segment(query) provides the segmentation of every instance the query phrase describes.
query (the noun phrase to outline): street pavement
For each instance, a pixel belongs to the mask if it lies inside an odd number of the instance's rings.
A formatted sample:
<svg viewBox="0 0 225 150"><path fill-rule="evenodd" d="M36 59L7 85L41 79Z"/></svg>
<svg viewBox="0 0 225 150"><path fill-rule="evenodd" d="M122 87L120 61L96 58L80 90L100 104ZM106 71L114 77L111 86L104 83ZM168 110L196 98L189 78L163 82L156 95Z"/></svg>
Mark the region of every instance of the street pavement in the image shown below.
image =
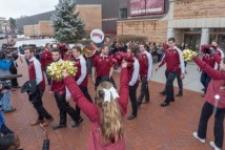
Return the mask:
<svg viewBox="0 0 225 150"><path fill-rule="evenodd" d="M164 88L164 70L163 68L153 75L153 81L149 83L151 98L150 103L140 107L137 119L130 121L124 118L125 137L127 145L127 150L211 150L208 144L209 140L213 140L213 128L214 118L209 121L207 140L206 144L200 144L199 142L192 138L192 132L196 130L198 124L200 112L204 101L199 92L201 88L199 81L199 73L196 66L190 64L187 69L187 75L184 84L186 89L184 92L184 96L180 98L176 98L176 101L167 108L161 108L160 104L165 98L158 93ZM26 94L21 94L19 90L17 90L12 93L13 104L17 109L16 113L6 114L7 125L18 134L21 140L21 144L24 150L41 150L44 135L40 127L32 127L28 124L36 119L36 113L27 98ZM50 150L87 150L87 144L90 127L90 123L84 115L82 114L84 121L82 125L78 128L71 128L72 123L71 118L68 118L68 127L65 129L54 131L50 127L58 123L59 115L54 98L48 87L43 98L44 105L50 113L54 116L55 120L48 128L48 130L50 141ZM19 79L20 84L24 83L27 79L26 69L27 69L25 62L24 64L19 63L19 72L23 74L23 78ZM88 89L93 99L94 96L94 89L93 85L90 81ZM114 77L117 83L118 83L119 74L115 73ZM71 105L74 106L74 104L71 100Z"/></svg>

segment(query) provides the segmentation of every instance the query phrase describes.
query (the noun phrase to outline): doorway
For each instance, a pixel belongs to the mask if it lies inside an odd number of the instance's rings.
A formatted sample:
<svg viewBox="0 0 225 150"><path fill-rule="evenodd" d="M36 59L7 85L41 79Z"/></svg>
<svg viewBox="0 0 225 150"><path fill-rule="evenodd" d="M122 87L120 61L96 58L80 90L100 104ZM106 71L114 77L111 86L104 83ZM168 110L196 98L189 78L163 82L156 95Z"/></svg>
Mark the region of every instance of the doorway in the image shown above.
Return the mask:
<svg viewBox="0 0 225 150"><path fill-rule="evenodd" d="M200 46L201 34L195 33L184 33L184 43L188 45L190 49L197 51L198 51Z"/></svg>

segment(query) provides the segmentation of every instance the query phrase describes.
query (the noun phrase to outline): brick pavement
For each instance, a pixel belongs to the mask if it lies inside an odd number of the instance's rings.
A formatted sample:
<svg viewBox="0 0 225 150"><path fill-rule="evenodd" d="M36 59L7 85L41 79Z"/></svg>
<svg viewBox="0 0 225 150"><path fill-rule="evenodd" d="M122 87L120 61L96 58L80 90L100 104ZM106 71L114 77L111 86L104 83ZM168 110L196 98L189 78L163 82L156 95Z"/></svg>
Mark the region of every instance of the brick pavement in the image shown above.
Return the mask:
<svg viewBox="0 0 225 150"><path fill-rule="evenodd" d="M162 108L159 106L163 99L164 98L158 94L164 85L154 82L150 82L151 103L144 105L140 108L138 119L131 121L124 120L126 141L127 143L127 150L210 150L209 144L202 145L192 138L192 133L196 128L198 123L200 112L203 102L203 100L199 93L192 92L185 90L183 98L177 98L175 103L167 108ZM7 114L6 117L8 126L16 132L20 136L21 144L25 150L41 150L43 136L40 127L30 127L28 124L36 118L36 113L24 94L20 94L18 90L13 93L13 104L17 109L17 111L11 114ZM90 127L90 123L84 116L85 120L83 124L78 128L71 128L71 118L68 119L68 128L56 131L49 128L49 135L51 142L51 150L86 150L86 144ZM53 115L55 119L54 123L57 123L58 117L58 113L55 101L54 101L52 93L46 91L44 97L44 104L49 112ZM213 139L213 128L212 124L214 119L211 119L209 125L207 142ZM27 66L23 65L19 72L23 72L24 76L20 81L20 83L24 82L26 79L25 71ZM91 84L89 88L92 96L93 96L93 87ZM115 77L118 83L117 74Z"/></svg>

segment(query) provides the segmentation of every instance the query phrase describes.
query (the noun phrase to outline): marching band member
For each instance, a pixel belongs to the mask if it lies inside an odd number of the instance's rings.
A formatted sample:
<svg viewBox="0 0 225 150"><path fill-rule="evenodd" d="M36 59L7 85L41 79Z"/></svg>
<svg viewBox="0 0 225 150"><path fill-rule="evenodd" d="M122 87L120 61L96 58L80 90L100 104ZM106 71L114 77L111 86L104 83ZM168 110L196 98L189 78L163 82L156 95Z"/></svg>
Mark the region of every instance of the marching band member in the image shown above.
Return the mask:
<svg viewBox="0 0 225 150"><path fill-rule="evenodd" d="M184 62L181 50L176 47L175 44L175 38L170 38L168 41L169 48L165 51L165 55L163 60L160 65L156 68L156 72L162 65L166 64L166 73L167 79L166 84L165 95L166 93L166 98L162 104L161 103L161 107L165 107L170 105L170 102L172 102L175 100L174 96L173 83L175 79L179 74L182 80L184 77L185 71Z"/></svg>
<svg viewBox="0 0 225 150"><path fill-rule="evenodd" d="M215 50L215 54L219 55L221 57L221 61L216 63L214 67L214 69L217 69L218 71L221 62L222 63L223 63L224 57L225 56L223 50L220 48L219 47L217 42L215 41L213 41L212 44L212 46Z"/></svg>
<svg viewBox="0 0 225 150"><path fill-rule="evenodd" d="M77 84L80 88L83 93L86 97L88 99L91 101L91 96L90 96L87 88L88 84L88 80L87 67L86 60L82 54L80 53L82 52L81 48L77 46L78 47L73 47L72 52L73 57L75 62L75 66L76 66L78 70L77 71L75 79Z"/></svg>
<svg viewBox="0 0 225 150"><path fill-rule="evenodd" d="M77 72L75 78L75 80L80 89L84 95L87 99L88 100L91 102L92 100L90 95L89 94L87 86L88 88L88 77L87 66L86 61L84 57L81 53L82 51L80 47L76 46L77 47L73 47L72 50L73 61L75 61L75 65L77 68ZM80 109L78 105L76 105L76 111L80 117Z"/></svg>
<svg viewBox="0 0 225 150"><path fill-rule="evenodd" d="M52 55L50 49L50 44L46 44L46 46L43 52L41 53L40 57L40 61L42 66L42 70L46 75L48 82L49 85L50 83L50 79L46 73L47 66L51 64L52 62Z"/></svg>
<svg viewBox="0 0 225 150"><path fill-rule="evenodd" d="M132 62L131 68L129 72L129 80L130 78L129 85L129 94L132 107L132 112L130 116L128 116L128 120L132 120L136 118L138 113L138 108L137 97L136 92L138 87L139 81L140 64L139 63L137 58L137 54L139 50L139 47L136 45L130 45L128 49L127 56L129 60L127 61Z"/></svg>
<svg viewBox="0 0 225 150"><path fill-rule="evenodd" d="M93 66L92 75L92 79L94 82L96 87L103 81L110 81L115 85L114 81L112 77L114 69L113 68L113 62L112 57L109 56L109 48L107 46L103 46L100 54L93 57Z"/></svg>
<svg viewBox="0 0 225 150"><path fill-rule="evenodd" d="M65 128L67 123L67 114L73 119L74 123L73 127L77 127L82 121L82 119L77 113L69 104L66 100L66 90L65 85L63 80L61 81L52 80L51 86L51 90L54 92L54 96L60 113L60 118L59 125L53 127L54 130L62 128ZM60 54L60 52L58 49L54 49L53 48L52 53L53 62L62 61Z"/></svg>
<svg viewBox="0 0 225 150"><path fill-rule="evenodd" d="M203 61L210 66L213 67L216 65L216 61L215 57L216 58L215 56L218 54L214 54L212 53L209 45L202 45L201 47L201 51L203 55L202 60ZM201 78L201 83L203 84L204 88L204 93L206 93L208 86L209 83L211 79L206 72L202 71Z"/></svg>
<svg viewBox="0 0 225 150"><path fill-rule="evenodd" d="M35 91L31 94L29 95L29 99L33 105L36 110L38 114L38 120L35 122L30 124L32 125L32 126L40 124L46 124L44 119L46 119L52 121L53 119L51 115L47 112L43 105L42 100L43 93L45 89L45 82L40 62L34 57L34 52L35 50L31 48L27 48L24 52L25 52L25 57L28 63L28 70L29 80L31 81L35 81L35 85L36 85Z"/></svg>
<svg viewBox="0 0 225 150"><path fill-rule="evenodd" d="M142 103L143 98L145 97L145 103L148 103L150 100L148 84L148 81L150 81L152 70L153 63L152 56L149 52L148 53L144 45L140 45L140 54L139 58L140 68L140 76L142 84L141 85L141 90L140 94L141 93L138 99L138 105L141 105Z"/></svg>

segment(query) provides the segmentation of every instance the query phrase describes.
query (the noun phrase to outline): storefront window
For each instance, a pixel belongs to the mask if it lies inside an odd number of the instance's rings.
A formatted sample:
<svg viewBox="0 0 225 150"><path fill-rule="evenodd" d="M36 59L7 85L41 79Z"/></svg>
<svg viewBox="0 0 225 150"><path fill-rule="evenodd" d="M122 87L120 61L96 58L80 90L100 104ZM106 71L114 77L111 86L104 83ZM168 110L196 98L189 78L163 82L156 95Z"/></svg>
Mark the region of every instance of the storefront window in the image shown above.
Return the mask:
<svg viewBox="0 0 225 150"><path fill-rule="evenodd" d="M121 8L119 13L120 15L120 19L126 19L128 15L127 10L127 8Z"/></svg>
<svg viewBox="0 0 225 150"><path fill-rule="evenodd" d="M185 29L183 30L184 34L184 43L187 44L190 49L197 51L199 50L201 37L201 29L199 28L193 28L189 29Z"/></svg>
<svg viewBox="0 0 225 150"><path fill-rule="evenodd" d="M213 28L215 29L210 29L210 43L215 40L224 51L225 47L225 29L223 28Z"/></svg>

